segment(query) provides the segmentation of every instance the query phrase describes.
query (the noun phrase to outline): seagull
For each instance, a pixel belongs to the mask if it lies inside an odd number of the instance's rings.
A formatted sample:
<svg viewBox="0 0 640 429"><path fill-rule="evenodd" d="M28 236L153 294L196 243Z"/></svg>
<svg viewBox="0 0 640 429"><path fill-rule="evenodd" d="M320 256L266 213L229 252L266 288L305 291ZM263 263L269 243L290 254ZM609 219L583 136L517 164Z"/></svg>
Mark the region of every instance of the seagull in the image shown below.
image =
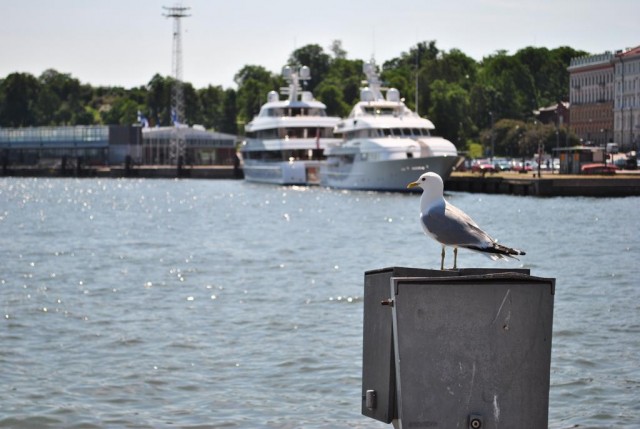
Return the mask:
<svg viewBox="0 0 640 429"><path fill-rule="evenodd" d="M494 239L485 232L464 212L446 201L443 196L444 188L443 179L437 174L430 171L421 175L417 181L408 184L407 188L419 187L423 190L420 202L420 221L425 234L442 244L441 263L441 270L444 270L445 246L454 247L454 260L453 269L457 269L457 248L464 248L484 254L493 260L513 258L517 260L516 255L525 255L525 252L498 244Z"/></svg>

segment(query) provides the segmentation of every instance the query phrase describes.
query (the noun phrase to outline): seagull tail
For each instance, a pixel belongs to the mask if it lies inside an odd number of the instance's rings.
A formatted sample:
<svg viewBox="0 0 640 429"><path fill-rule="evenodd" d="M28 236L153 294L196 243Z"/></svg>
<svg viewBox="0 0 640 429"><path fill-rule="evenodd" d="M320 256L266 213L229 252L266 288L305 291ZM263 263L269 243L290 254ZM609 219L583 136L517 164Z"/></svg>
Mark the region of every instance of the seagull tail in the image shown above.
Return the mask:
<svg viewBox="0 0 640 429"><path fill-rule="evenodd" d="M523 251L507 247L496 243L491 243L493 244L487 247L471 246L464 246L471 250L486 254L489 257L494 260L511 258L519 260L516 256L525 255L527 254Z"/></svg>

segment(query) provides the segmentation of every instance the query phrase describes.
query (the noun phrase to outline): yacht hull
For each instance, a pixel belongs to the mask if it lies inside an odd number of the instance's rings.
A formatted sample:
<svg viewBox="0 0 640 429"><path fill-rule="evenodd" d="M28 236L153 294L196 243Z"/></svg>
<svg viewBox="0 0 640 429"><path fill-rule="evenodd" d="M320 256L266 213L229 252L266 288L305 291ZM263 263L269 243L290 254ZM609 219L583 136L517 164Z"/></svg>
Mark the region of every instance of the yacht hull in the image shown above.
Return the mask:
<svg viewBox="0 0 640 429"><path fill-rule="evenodd" d="M332 188L343 189L404 192L408 191L407 184L414 181L422 174L429 171L438 173L445 181L462 159L460 156L434 156L425 158L411 158L396 160L372 161L364 161L349 163L337 163L330 160L324 165L321 171L321 185Z"/></svg>
<svg viewBox="0 0 640 429"><path fill-rule="evenodd" d="M324 163L320 161L292 161L270 162L249 161L244 163L243 172L245 180L251 182L281 185L317 185L320 183L319 174L321 166Z"/></svg>

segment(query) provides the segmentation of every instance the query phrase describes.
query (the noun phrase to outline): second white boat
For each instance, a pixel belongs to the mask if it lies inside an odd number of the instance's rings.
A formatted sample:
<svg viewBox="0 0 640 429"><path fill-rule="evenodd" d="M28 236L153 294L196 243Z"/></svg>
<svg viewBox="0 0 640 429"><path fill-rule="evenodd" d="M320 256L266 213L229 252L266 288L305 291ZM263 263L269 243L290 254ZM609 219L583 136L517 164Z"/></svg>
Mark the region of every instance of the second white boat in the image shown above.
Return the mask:
<svg viewBox="0 0 640 429"><path fill-rule="evenodd" d="M453 169L462 162L463 158L459 156L455 146L449 141L441 137L432 136L431 133L435 128L432 122L407 108L400 96L396 88L387 89L385 98L382 93L383 89L373 63L365 63L363 68L369 85L361 90L361 101L354 106L348 118L339 121L334 130L334 134L342 139L340 143L331 145L325 150L327 161L321 168L321 185L334 188L385 191L406 191L407 184L413 181L423 173L429 171L437 172L443 179L448 178Z"/></svg>

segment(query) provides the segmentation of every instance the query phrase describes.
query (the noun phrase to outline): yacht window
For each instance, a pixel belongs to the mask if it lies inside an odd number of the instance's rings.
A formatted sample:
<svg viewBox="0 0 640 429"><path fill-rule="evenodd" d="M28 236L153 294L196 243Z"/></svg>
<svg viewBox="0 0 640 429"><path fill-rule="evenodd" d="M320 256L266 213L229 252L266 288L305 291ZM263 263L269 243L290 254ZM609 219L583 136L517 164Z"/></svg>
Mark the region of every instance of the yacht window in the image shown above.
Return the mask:
<svg viewBox="0 0 640 429"><path fill-rule="evenodd" d="M267 139L278 138L278 130L276 129L267 129L265 130L261 130L251 134L257 138L263 139Z"/></svg>
<svg viewBox="0 0 640 429"><path fill-rule="evenodd" d="M405 136L411 136L412 134L411 129L407 128L403 128L405 129L402 129L404 137Z"/></svg>
<svg viewBox="0 0 640 429"><path fill-rule="evenodd" d="M382 130L384 134L384 136L388 136L387 137L392 135L391 129L390 129L384 128L386 129L382 129Z"/></svg>
<svg viewBox="0 0 640 429"><path fill-rule="evenodd" d="M334 136L333 133L333 128L329 127L327 128L325 128L321 129L320 137L330 138Z"/></svg>
<svg viewBox="0 0 640 429"><path fill-rule="evenodd" d="M412 134L415 136L420 136L421 134L420 129L419 129L415 128L417 129L412 129Z"/></svg>
<svg viewBox="0 0 640 429"><path fill-rule="evenodd" d="M301 138L305 137L304 135L304 131L306 131L302 128L287 128L286 131L286 136L289 138Z"/></svg>

